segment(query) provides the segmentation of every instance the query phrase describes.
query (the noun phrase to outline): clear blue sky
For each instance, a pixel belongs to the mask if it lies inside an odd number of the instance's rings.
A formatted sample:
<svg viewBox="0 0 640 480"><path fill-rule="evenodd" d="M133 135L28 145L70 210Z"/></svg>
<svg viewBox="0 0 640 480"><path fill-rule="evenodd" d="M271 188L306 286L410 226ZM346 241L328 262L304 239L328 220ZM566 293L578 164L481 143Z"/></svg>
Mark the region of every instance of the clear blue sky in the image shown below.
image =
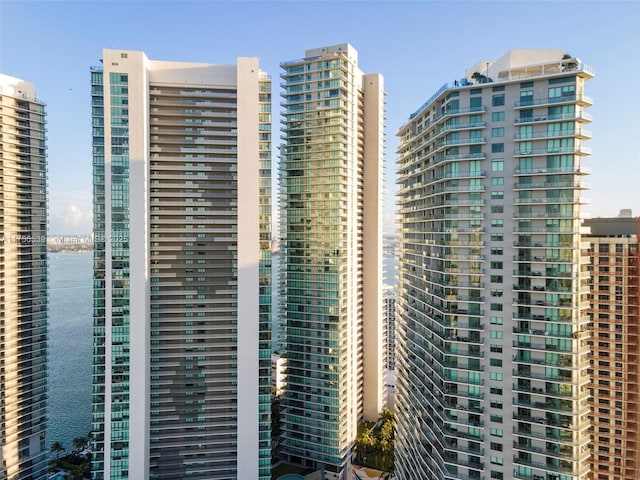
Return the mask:
<svg viewBox="0 0 640 480"><path fill-rule="evenodd" d="M90 65L98 65L103 47L145 51L150 59L233 64L238 56L259 56L261 67L274 77L274 100L278 99L280 62L303 57L305 49L345 42L351 43L359 52L360 67L367 73L380 72L385 76L387 96L387 196L385 204L385 229L392 232L396 139L395 130L444 83L462 77L464 70L480 59L495 59L511 48L563 49L594 68L597 76L587 84L586 94L594 98L592 132L594 138L586 143L594 152L587 162L592 169L590 203L585 209L594 216L616 216L620 208L631 208L640 216L640 149L634 144L640 137L640 95L634 93L640 83L640 65L637 52L640 45L640 2L516 1L504 2L366 1L350 2L330 1L228 2L208 1L22 1L0 0L0 72L36 83L37 95L48 103L48 148L51 233L89 233L91 229Z"/></svg>

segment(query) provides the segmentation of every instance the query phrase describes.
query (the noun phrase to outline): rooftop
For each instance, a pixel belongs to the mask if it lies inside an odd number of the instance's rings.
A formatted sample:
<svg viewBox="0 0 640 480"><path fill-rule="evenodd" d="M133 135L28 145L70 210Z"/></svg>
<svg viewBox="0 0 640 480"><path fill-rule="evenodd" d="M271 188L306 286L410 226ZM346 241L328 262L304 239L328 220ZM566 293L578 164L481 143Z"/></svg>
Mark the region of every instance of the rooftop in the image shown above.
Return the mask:
<svg viewBox="0 0 640 480"><path fill-rule="evenodd" d="M409 116L409 121L417 116L446 91L455 89L468 88L482 84L491 83L503 83L566 73L583 75L589 77L594 77L594 69L561 50L510 50L497 60L480 60L471 67L465 70L465 76L459 80L446 83L439 89L419 108ZM407 122L398 130L403 130L409 122Z"/></svg>

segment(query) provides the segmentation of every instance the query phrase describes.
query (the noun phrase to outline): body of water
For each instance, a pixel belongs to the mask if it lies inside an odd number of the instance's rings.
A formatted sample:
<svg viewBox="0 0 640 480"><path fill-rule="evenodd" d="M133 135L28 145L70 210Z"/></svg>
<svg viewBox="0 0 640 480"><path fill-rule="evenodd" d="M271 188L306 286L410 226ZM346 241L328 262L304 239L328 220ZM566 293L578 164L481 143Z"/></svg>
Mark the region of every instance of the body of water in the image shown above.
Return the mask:
<svg viewBox="0 0 640 480"><path fill-rule="evenodd" d="M72 438L85 436L91 431L92 347L92 253L49 253L48 258L49 284L49 314L48 335L49 339L48 362L48 373L49 389L47 447L58 441L67 449L73 448Z"/></svg>
<svg viewBox="0 0 640 480"><path fill-rule="evenodd" d="M397 259L397 252L398 242L397 238L385 236L383 246L383 284L385 285L397 287L398 282L396 278L398 271L397 271L399 263Z"/></svg>

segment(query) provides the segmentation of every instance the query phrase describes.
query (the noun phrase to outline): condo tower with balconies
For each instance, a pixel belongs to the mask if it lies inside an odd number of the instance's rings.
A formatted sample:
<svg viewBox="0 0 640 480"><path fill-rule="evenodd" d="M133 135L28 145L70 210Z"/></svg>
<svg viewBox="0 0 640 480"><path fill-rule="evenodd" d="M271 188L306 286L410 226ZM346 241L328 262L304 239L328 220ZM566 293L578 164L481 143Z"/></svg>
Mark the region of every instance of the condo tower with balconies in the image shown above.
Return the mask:
<svg viewBox="0 0 640 480"><path fill-rule="evenodd" d="M464 77L438 89L397 132L400 139L397 162L400 235L400 290L397 301L398 337L396 408L397 416L396 472L399 480L428 479L479 479L574 480L589 478L589 409L588 282L587 259L580 254L587 154L590 97L585 96L585 82L594 76L591 68L562 50L511 50L496 61L480 61L465 72Z"/></svg>

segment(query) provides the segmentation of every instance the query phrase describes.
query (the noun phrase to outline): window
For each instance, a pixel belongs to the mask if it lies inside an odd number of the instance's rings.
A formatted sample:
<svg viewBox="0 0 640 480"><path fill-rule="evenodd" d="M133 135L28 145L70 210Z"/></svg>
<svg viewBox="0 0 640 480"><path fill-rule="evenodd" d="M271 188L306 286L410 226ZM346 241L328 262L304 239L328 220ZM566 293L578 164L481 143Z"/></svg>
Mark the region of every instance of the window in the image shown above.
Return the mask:
<svg viewBox="0 0 640 480"><path fill-rule="evenodd" d="M567 77L560 77L549 79L548 84L550 85L562 83L573 82L575 81L575 77L571 76Z"/></svg>
<svg viewBox="0 0 640 480"><path fill-rule="evenodd" d="M497 261L493 261L490 263L490 267L493 269L503 269L503 262Z"/></svg>
<svg viewBox="0 0 640 480"><path fill-rule="evenodd" d="M533 118L533 109L524 109L520 110L520 115L519 120L522 121L531 121Z"/></svg>
<svg viewBox="0 0 640 480"><path fill-rule="evenodd" d="M519 159L519 167L520 173L529 173L532 171L533 159L532 157L523 157Z"/></svg>
<svg viewBox="0 0 640 480"><path fill-rule="evenodd" d="M550 87L548 90L548 94L549 100L553 101L554 99L569 98L573 98L575 95L575 85L566 85L561 87Z"/></svg>
<svg viewBox="0 0 640 480"><path fill-rule="evenodd" d="M490 319L490 323L496 325L502 325L503 323L503 317L493 316L491 316Z"/></svg>
<svg viewBox="0 0 640 480"><path fill-rule="evenodd" d="M501 233L492 233L491 236L491 241L494 242L502 242L504 239L504 235Z"/></svg>
<svg viewBox="0 0 640 480"><path fill-rule="evenodd" d="M494 464L503 465L503 459L500 457L495 456L491 456L490 459L491 463Z"/></svg>
<svg viewBox="0 0 640 480"><path fill-rule="evenodd" d="M493 283L503 283L503 276L499 275L491 275L490 277L490 281Z"/></svg>
<svg viewBox="0 0 640 480"><path fill-rule="evenodd" d="M470 108L473 109L477 109L481 107L482 105L482 98L480 97L471 97L470 100Z"/></svg>
<svg viewBox="0 0 640 480"><path fill-rule="evenodd" d="M499 94L497 95L493 95L492 98L492 106L503 106L505 103L505 95L503 94Z"/></svg>
<svg viewBox="0 0 640 480"><path fill-rule="evenodd" d="M504 199L504 192L502 191L493 191L492 190L491 195L492 200Z"/></svg>
<svg viewBox="0 0 640 480"><path fill-rule="evenodd" d="M495 353L502 353L503 351L503 349L501 345L490 345L490 352Z"/></svg>
<svg viewBox="0 0 640 480"><path fill-rule="evenodd" d="M503 305L498 303L491 303L490 307L491 311L503 311ZM491 338L495 338L497 337L493 337Z"/></svg>
<svg viewBox="0 0 640 480"><path fill-rule="evenodd" d="M500 480L504 480L504 474L501 472L492 470L491 473L491 479Z"/></svg>
<svg viewBox="0 0 640 480"><path fill-rule="evenodd" d="M492 436L503 437L503 430L498 428L490 428L490 435Z"/></svg>
<svg viewBox="0 0 640 480"><path fill-rule="evenodd" d="M506 114L502 111L498 112L492 112L492 121L495 122L504 121L505 115Z"/></svg>
<svg viewBox="0 0 640 480"><path fill-rule="evenodd" d="M531 141L523 141L525 142L520 142L519 147L518 153L521 154L531 154L533 151L533 142Z"/></svg>
<svg viewBox="0 0 640 480"><path fill-rule="evenodd" d="M501 401L493 400L490 402L490 406L493 408L502 409L503 407L503 402Z"/></svg>
<svg viewBox="0 0 640 480"><path fill-rule="evenodd" d="M522 139L528 139L533 138L533 126L531 125L524 125L519 127L518 136L517 138Z"/></svg>
<svg viewBox="0 0 640 480"><path fill-rule="evenodd" d="M491 213L494 214L500 214L504 213L504 206L502 205L492 205L491 208Z"/></svg>
<svg viewBox="0 0 640 480"><path fill-rule="evenodd" d="M493 177L491 180L491 184L495 186L496 185L504 185L504 177Z"/></svg>
<svg viewBox="0 0 640 480"><path fill-rule="evenodd" d="M494 255L503 255L504 251L505 250L501 247L492 247L491 250L491 254Z"/></svg>
<svg viewBox="0 0 640 480"><path fill-rule="evenodd" d="M492 153L503 153L504 151L504 143L492 143L491 148Z"/></svg>
<svg viewBox="0 0 640 480"><path fill-rule="evenodd" d="M502 339L503 337L503 332L498 330L491 330L490 333L490 338L493 339Z"/></svg>
<svg viewBox="0 0 640 480"><path fill-rule="evenodd" d="M502 159L493 159L491 163L491 168L493 172L505 171L504 170L504 160Z"/></svg>
<svg viewBox="0 0 640 480"><path fill-rule="evenodd" d="M491 372L490 375L490 379L493 380L498 381L502 381L503 379L503 374L501 373L495 372Z"/></svg>
<svg viewBox="0 0 640 480"><path fill-rule="evenodd" d="M502 367L503 363L502 364L502 359L491 358L490 360L490 364L491 366Z"/></svg>
<svg viewBox="0 0 640 480"><path fill-rule="evenodd" d="M520 105L523 106L528 105L532 105L533 103L533 90L524 90L520 92Z"/></svg>
<svg viewBox="0 0 640 480"><path fill-rule="evenodd" d="M496 228L500 228L504 226L504 220L502 219L491 219L491 226Z"/></svg>
<svg viewBox="0 0 640 480"><path fill-rule="evenodd" d="M505 91L505 86L503 85L498 85L500 86L496 86L492 87L492 91L494 92L498 92Z"/></svg>

